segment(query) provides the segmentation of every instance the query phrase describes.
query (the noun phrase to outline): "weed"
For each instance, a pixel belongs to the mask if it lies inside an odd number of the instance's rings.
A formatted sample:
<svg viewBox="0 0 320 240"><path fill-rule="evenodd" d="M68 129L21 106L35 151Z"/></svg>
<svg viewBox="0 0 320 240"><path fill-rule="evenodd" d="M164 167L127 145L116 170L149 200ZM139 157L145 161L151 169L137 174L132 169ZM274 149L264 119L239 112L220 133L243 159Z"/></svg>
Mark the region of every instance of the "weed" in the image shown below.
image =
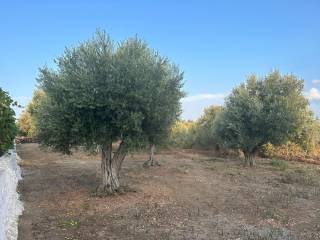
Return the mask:
<svg viewBox="0 0 320 240"><path fill-rule="evenodd" d="M59 224L60 227L65 227L63 228L68 227L78 227L80 223L79 221L75 220L71 220L73 219L69 220L60 221Z"/></svg>

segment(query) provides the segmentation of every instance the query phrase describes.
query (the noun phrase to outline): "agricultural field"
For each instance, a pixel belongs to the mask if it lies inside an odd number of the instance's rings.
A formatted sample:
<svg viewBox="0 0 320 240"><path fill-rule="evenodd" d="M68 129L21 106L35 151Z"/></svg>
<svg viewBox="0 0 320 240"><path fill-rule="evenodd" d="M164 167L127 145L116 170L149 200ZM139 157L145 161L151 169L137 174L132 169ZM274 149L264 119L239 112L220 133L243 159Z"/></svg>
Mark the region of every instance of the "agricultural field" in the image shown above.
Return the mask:
<svg viewBox="0 0 320 240"><path fill-rule="evenodd" d="M121 173L122 190L111 196L97 196L95 189L100 182L100 155L93 156L79 150L70 156L63 155L40 149L36 142L17 145L17 151L21 158L23 180L19 187L25 210L19 221L19 240L55 239L81 240L94 239L226 239L263 239L267 240L278 239L305 239L313 240L320 239L320 168L316 165L287 162L275 159L257 159L256 164L253 168L244 168L242 158L220 158L215 156L214 152L195 150L164 150L155 155L161 166L144 169L143 164L149 155L142 153L129 154L126 158Z"/></svg>
<svg viewBox="0 0 320 240"><path fill-rule="evenodd" d="M320 1L127 1L34 1L7 1L0 6L0 21L6 24L1 28L0 49L0 197L0 240L320 240L320 20Z"/></svg>

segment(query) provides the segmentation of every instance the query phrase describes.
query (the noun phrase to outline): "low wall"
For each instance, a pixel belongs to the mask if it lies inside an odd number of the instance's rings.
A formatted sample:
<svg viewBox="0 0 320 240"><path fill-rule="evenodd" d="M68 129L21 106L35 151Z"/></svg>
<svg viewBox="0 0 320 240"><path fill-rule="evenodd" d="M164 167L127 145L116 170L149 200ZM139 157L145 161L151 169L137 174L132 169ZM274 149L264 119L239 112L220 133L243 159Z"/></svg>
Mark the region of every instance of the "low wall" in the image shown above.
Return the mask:
<svg viewBox="0 0 320 240"><path fill-rule="evenodd" d="M21 216L23 209L23 205L19 198L19 194L17 193L17 189L18 181L21 180L21 172L20 168L17 163L19 158L15 150L10 150L7 154L3 155L0 159L0 240L16 240L18 235L18 219L20 214Z"/></svg>

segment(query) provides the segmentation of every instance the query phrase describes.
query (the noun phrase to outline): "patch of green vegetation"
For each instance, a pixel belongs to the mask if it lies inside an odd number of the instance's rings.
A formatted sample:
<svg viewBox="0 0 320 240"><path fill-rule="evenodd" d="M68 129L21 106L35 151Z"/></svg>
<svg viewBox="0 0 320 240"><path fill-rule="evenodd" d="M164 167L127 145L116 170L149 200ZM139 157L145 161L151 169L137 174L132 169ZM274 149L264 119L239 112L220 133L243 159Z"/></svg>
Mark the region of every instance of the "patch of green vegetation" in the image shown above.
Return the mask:
<svg viewBox="0 0 320 240"><path fill-rule="evenodd" d="M81 224L80 223L78 220L74 220L70 219L72 220L64 220L59 222L59 226L64 228L69 227L77 227Z"/></svg>
<svg viewBox="0 0 320 240"><path fill-rule="evenodd" d="M271 165L275 168L281 171L284 171L288 169L288 163L286 161L277 159L273 159L271 162Z"/></svg>

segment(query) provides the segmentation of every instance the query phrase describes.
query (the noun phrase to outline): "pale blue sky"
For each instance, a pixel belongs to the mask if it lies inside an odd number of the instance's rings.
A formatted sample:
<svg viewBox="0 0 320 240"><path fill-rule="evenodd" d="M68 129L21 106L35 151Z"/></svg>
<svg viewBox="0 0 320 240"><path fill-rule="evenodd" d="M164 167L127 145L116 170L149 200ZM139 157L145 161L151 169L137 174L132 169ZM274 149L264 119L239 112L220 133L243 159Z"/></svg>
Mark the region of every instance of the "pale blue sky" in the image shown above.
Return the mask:
<svg viewBox="0 0 320 240"><path fill-rule="evenodd" d="M31 1L1 1L0 9L0 86L9 92L17 100L24 104L29 100L35 87L38 68L44 65L53 66L53 59L63 53L65 46L71 46L91 37L97 28L105 29L115 40L121 40L136 34L147 41L150 46L177 63L185 73L185 90L189 95L183 102L183 119L193 119L199 116L204 107L213 104L222 104L225 96L232 88L245 80L246 76L252 73L263 75L276 68L285 73L294 73L305 80L305 91L310 100L314 110L320 114L320 81L315 81L320 79L320 0L304 0L233 1L229 0L213 1L180 1L176 0L154 1Z"/></svg>

